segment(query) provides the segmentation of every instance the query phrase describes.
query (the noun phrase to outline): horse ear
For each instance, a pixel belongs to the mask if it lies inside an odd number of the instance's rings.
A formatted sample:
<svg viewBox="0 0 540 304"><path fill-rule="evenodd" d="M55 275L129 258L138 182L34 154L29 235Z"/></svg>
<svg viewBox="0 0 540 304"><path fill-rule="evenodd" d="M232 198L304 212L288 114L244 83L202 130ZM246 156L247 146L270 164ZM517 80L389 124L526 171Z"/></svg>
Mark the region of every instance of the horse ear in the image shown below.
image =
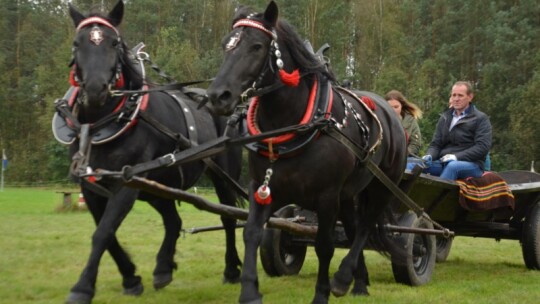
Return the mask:
<svg viewBox="0 0 540 304"><path fill-rule="evenodd" d="M124 4L122 0L119 0L118 2L108 16L111 21L112 25L116 27L117 26L121 23L123 17L124 9Z"/></svg>
<svg viewBox="0 0 540 304"><path fill-rule="evenodd" d="M267 21L274 27L276 26L278 17L278 8L277 4L273 1L271 1L268 5L264 13L264 19Z"/></svg>
<svg viewBox="0 0 540 304"><path fill-rule="evenodd" d="M81 21L85 19L85 16L83 15L74 8L71 3L68 3L69 9L69 13L74 23L75 27L77 27Z"/></svg>

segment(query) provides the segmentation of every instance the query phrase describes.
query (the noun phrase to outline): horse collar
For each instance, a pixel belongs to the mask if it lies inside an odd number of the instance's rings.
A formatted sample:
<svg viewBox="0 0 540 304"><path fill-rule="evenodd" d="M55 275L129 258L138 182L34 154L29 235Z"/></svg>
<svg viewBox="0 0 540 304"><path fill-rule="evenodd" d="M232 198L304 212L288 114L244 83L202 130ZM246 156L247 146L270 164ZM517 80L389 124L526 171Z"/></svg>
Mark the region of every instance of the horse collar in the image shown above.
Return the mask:
<svg viewBox="0 0 540 304"><path fill-rule="evenodd" d="M148 94L144 94L136 97L124 97L113 111L112 115L114 119L109 118L107 121L98 121L91 124L90 131L92 138L91 143L97 145L106 143L111 141L123 134L132 127L136 125L139 113L146 110L148 103ZM80 135L80 125L77 119L78 106L75 101L79 92L79 87L70 87L66 93L64 98L56 101L57 112L53 115L52 126L53 134L58 142L68 145L74 142ZM142 89L148 89L145 85Z"/></svg>
<svg viewBox="0 0 540 304"><path fill-rule="evenodd" d="M319 132L318 130L300 135L293 132L278 136L265 139L259 142L247 144L246 147L250 150L261 154L267 157L275 158L288 156L293 152L297 152L318 136ZM333 100L332 87L329 81L325 78L319 80L317 77L315 77L305 112L298 125L305 125L323 116L328 120L330 111L332 107ZM251 99L247 115L247 127L250 135L257 135L262 133L258 125L257 116L259 101L258 96Z"/></svg>

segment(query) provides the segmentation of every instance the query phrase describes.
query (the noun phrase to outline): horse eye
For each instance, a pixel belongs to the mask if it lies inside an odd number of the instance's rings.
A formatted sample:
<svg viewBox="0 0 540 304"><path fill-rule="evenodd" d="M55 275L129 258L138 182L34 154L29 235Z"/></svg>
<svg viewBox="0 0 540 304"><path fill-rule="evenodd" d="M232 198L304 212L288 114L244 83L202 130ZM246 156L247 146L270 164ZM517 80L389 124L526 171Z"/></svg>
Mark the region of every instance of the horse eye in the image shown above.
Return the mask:
<svg viewBox="0 0 540 304"><path fill-rule="evenodd" d="M114 48L115 47L118 45L118 40L113 40L112 44Z"/></svg>
<svg viewBox="0 0 540 304"><path fill-rule="evenodd" d="M262 49L263 47L263 45L261 44L255 44L251 46L251 50L255 52L256 51L258 51Z"/></svg>
<svg viewBox="0 0 540 304"><path fill-rule="evenodd" d="M74 49L79 47L79 43L76 41L74 41L73 44L73 49Z"/></svg>

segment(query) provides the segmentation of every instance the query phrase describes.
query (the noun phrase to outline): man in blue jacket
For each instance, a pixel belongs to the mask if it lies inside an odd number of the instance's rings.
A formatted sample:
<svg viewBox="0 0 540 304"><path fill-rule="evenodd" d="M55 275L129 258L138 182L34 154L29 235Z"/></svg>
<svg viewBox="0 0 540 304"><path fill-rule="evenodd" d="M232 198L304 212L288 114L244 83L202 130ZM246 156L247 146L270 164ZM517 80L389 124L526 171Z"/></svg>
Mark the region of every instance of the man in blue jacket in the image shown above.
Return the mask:
<svg viewBox="0 0 540 304"><path fill-rule="evenodd" d="M446 179L455 180L470 177L481 177L485 169L485 160L492 143L492 127L488 116L471 104L474 94L471 83L463 81L458 81L453 85L450 99L453 107L442 113L437 125L436 130L425 156L422 157L426 166L424 172ZM416 164L412 163L407 167L411 169Z"/></svg>

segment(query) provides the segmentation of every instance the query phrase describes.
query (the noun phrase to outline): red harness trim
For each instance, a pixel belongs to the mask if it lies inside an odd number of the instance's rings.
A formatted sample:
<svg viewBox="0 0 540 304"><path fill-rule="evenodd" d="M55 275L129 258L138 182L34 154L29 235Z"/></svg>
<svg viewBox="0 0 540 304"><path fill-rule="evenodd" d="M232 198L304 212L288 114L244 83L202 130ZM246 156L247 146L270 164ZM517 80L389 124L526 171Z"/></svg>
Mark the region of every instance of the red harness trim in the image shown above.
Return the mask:
<svg viewBox="0 0 540 304"><path fill-rule="evenodd" d="M120 35L118 31L113 25L103 18L95 16L82 20L79 24L76 29L77 32L88 25L96 23L99 24L106 26L114 30L118 37Z"/></svg>
<svg viewBox="0 0 540 304"><path fill-rule="evenodd" d="M148 105L149 99L149 94L147 93L143 95L141 103L140 111L145 111ZM142 89L143 90L148 90L148 86L146 85L144 85Z"/></svg>
<svg viewBox="0 0 540 304"><path fill-rule="evenodd" d="M245 26L255 28L260 30L264 32L274 39L276 38L276 34L272 31L267 29L262 23L251 19L240 19L233 25L233 29L238 27Z"/></svg>
<svg viewBox="0 0 540 304"><path fill-rule="evenodd" d="M247 115L247 125L250 135L255 135L262 134L257 124L256 115L259 103L259 97L252 97L250 104ZM315 98L317 91L318 81L314 81L314 83L311 90L309 99L305 114L299 124L306 124L311 120L313 112L315 102ZM279 136L265 139L262 140L262 142L267 143L271 142L274 144L279 144L293 139L297 135L294 133L288 133Z"/></svg>
<svg viewBox="0 0 540 304"><path fill-rule="evenodd" d="M273 152L272 146L275 144L281 144L296 138L296 133L291 132L283 135L262 140L265 143L269 146L269 151L260 150L259 153L264 156L275 159L280 155L277 153ZM251 99L251 101L247 115L247 124L248 132L252 135L260 134L261 132L257 124L256 117L259 100L257 96ZM315 107L318 85L317 79L315 79L313 86L311 90L309 99L305 114L299 124L308 124L312 118ZM333 103L333 95L331 91L329 94L328 107L326 110L325 119L329 118Z"/></svg>
<svg viewBox="0 0 540 304"><path fill-rule="evenodd" d="M141 104L140 105L139 112L144 112L146 109L148 105L149 99L149 94L147 93L142 96ZM130 128L134 126L138 123L138 119L133 119L129 124L124 130L123 132L127 131ZM145 90L149 89L148 88L148 86L144 85L142 89ZM126 95L126 98L123 99L122 104L124 103L127 97ZM115 108L115 112L117 111ZM119 109L118 106L117 109Z"/></svg>

